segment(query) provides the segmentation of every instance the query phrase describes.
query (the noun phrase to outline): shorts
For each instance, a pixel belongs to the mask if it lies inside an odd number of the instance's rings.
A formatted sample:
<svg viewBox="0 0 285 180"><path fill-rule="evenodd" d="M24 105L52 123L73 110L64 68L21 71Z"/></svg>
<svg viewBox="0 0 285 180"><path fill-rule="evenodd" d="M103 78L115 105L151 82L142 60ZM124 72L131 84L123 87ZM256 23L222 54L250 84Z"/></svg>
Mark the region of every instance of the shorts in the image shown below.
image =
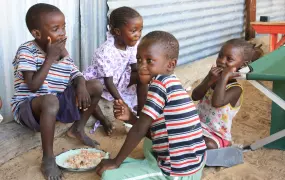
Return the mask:
<svg viewBox="0 0 285 180"><path fill-rule="evenodd" d="M56 117L56 120L61 122L64 123L72 123L78 120L80 120L80 113L78 108L76 105L76 98L73 86L68 86L63 92L56 95L59 101L59 109L58 113ZM40 120L36 119L33 114L32 109L32 100L37 97L33 97L26 100L22 103L20 104L18 114L19 119L20 123L26 126L32 130L39 132L40 130Z"/></svg>
<svg viewBox="0 0 285 180"><path fill-rule="evenodd" d="M227 147L231 145L231 142L222 138L214 133L215 132L210 131L210 130L203 127L202 129L203 131L203 136L204 136L211 139L212 140L217 143L218 148L222 148Z"/></svg>

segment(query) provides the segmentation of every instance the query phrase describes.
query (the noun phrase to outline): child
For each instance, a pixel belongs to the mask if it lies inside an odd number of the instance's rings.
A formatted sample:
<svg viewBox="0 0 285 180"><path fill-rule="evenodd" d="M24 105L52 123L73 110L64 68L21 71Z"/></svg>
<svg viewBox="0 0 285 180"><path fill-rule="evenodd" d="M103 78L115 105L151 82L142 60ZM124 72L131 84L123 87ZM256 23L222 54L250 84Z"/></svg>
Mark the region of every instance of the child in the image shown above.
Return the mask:
<svg viewBox="0 0 285 180"><path fill-rule="evenodd" d="M233 39L226 42L221 49L218 57L216 61L216 66L212 67L209 73L201 83L193 90L192 97L194 101L199 101L197 107L203 129L204 138L208 149L215 149L230 146L231 144L231 128L233 119L239 110L242 103L243 91L241 85L232 77L235 77L234 72L235 72L252 61L258 59L257 54L253 45L242 39Z"/></svg>
<svg viewBox="0 0 285 180"><path fill-rule="evenodd" d="M201 179L202 171L204 164L206 146L202 136L202 130L197 112L195 106L187 93L183 88L178 78L173 74L177 62L179 51L179 44L176 38L172 35L166 32L160 31L155 31L146 35L139 44L137 53L139 77L141 82L145 84L150 83L146 102L138 120L130 111L126 104L120 100L115 101L114 110L115 117L121 120L128 120L134 125L130 130L124 144L119 153L114 159L104 160L98 165L96 171L100 176L106 170L111 170L104 173L102 179L139 179L143 177L153 179ZM127 159L123 164L124 159L128 156L141 140L147 133L150 128L152 143L147 138L145 142L145 155L146 159L144 161ZM150 151L151 145L153 153Z"/></svg>
<svg viewBox="0 0 285 180"><path fill-rule="evenodd" d="M53 145L55 125L56 120L65 123L70 123L74 122L68 133L69 136L75 137L82 141L85 145L95 147L98 143L87 136L84 131L84 127L93 110L97 105L103 90L102 86L99 81L94 80L90 81L86 81L69 56L65 46L66 41L65 16L57 7L47 4L42 3L31 6L26 15L26 23L29 30L35 39L25 43L20 46L13 61L15 82L14 83L15 93L11 100L12 110L14 114L14 119L19 123L26 126L32 130L41 132L43 154L42 165L42 172L46 178L56 180L61 179L61 172L55 163L55 159L53 151Z"/></svg>
<svg viewBox="0 0 285 180"><path fill-rule="evenodd" d="M138 98L138 114L141 110L146 96L147 89L146 91L147 86L143 86L139 83L139 79L137 73L136 61L137 43L141 36L143 25L143 20L140 14L132 8L126 7L120 7L111 12L109 23L110 30L107 34L107 41L103 44L95 51L92 63L83 73L87 80L94 79L99 79L104 86L102 97L107 100L110 101L121 99L129 105L133 109L137 104L137 96L135 84L139 84L137 90L139 95ZM110 135L112 131L112 125L104 116L98 105L94 115L102 124L107 134Z"/></svg>

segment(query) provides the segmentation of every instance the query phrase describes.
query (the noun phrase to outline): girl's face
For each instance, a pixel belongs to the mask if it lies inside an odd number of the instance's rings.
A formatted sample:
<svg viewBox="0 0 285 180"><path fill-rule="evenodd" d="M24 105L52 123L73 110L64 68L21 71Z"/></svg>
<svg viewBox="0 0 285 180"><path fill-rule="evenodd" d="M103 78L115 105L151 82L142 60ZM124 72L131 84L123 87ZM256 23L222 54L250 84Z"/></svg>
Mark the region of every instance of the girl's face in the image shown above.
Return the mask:
<svg viewBox="0 0 285 180"><path fill-rule="evenodd" d="M241 49L233 46L234 45L229 44L225 44L220 51L217 59L216 62L217 67L224 68L222 69L228 68L230 68L234 67L237 69L238 69L244 64L243 55Z"/></svg>
<svg viewBox="0 0 285 180"><path fill-rule="evenodd" d="M128 19L127 23L120 28L120 33L119 37L122 42L123 45L128 46L135 46L141 37L143 26L143 21L142 17L135 17L137 18Z"/></svg>

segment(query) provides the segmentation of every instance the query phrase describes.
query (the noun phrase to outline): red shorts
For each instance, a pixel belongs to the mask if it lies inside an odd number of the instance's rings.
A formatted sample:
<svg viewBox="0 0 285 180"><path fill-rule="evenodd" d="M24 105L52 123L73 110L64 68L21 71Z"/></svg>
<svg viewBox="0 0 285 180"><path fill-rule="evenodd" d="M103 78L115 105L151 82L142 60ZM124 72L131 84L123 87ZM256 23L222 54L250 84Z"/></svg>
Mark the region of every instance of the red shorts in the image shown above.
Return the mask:
<svg viewBox="0 0 285 180"><path fill-rule="evenodd" d="M218 148L222 148L227 147L231 145L231 142L222 138L213 132L210 131L210 130L203 128L203 135L208 138L212 139L217 144Z"/></svg>

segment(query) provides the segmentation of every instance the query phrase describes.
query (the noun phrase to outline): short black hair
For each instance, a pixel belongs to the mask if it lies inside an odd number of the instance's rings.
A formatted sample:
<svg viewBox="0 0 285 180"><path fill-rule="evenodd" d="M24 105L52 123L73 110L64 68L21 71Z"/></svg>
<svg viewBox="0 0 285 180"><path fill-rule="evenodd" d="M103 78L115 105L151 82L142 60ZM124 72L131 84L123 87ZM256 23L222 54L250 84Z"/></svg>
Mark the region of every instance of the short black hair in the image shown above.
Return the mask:
<svg viewBox="0 0 285 180"><path fill-rule="evenodd" d="M179 43L177 39L170 33L163 31L152 31L144 36L141 41L143 44L143 41L150 41L153 43L161 45L162 49L163 48L166 55L168 59L174 59L174 58L178 60L179 52Z"/></svg>
<svg viewBox="0 0 285 180"><path fill-rule="evenodd" d="M111 12L109 20L109 24L112 32L114 28L120 28L127 23L128 20L134 18L141 17L141 15L135 10L129 7L124 6L116 9Z"/></svg>
<svg viewBox="0 0 285 180"><path fill-rule="evenodd" d="M241 38L235 38L237 39L232 39L227 41L224 45L224 46L229 44L236 48L239 48L242 52L243 57L244 65L246 65L254 61L263 55L261 54L256 54L257 48L255 48L255 44L250 43L245 40Z"/></svg>
<svg viewBox="0 0 285 180"><path fill-rule="evenodd" d="M26 22L27 28L28 28L30 32L34 29L39 29L41 26L41 21L40 16L41 18L41 13L45 13L54 12L56 11L61 12L60 9L55 6L48 4L43 3L39 3L30 7L28 11L27 10L26 18Z"/></svg>

